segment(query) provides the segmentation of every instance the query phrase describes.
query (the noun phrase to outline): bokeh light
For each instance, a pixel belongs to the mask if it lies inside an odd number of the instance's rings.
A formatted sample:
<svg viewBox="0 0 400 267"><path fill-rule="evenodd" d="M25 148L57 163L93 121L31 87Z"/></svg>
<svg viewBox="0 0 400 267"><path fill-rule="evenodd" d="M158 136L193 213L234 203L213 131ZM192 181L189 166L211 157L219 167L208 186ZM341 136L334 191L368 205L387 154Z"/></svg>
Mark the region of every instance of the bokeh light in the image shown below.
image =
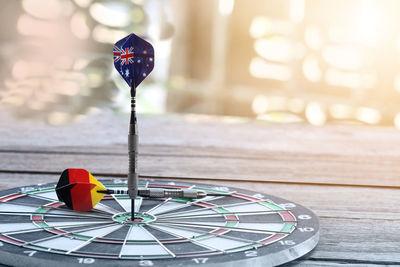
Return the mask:
<svg viewBox="0 0 400 267"><path fill-rule="evenodd" d="M113 69L111 57L112 45L132 31L152 42L156 52L155 70L143 84L138 95L138 109L145 113L160 113L167 112L212 114L224 116L237 116L276 122L302 121L315 125L331 123L354 123L400 127L400 33L399 18L400 2L395 0L253 0L206 0L202 1L162 0L19 0L14 1L0 0L2 17L0 55L0 105L21 118L42 120L54 124L72 122L104 108L124 113L129 110L129 93L124 82Z"/></svg>

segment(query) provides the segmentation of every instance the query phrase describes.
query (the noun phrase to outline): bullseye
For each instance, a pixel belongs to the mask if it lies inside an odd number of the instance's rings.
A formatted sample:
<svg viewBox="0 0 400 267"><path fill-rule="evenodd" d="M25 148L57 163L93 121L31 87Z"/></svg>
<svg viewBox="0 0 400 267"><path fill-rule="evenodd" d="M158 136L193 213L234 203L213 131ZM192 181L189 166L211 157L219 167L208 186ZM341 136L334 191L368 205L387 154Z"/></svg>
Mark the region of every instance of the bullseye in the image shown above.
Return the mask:
<svg viewBox="0 0 400 267"><path fill-rule="evenodd" d="M119 213L114 215L112 218L114 221L123 224L130 224L134 225L136 224L140 225L147 224L154 222L156 219L156 217L149 214L143 213L135 213L135 219L132 221L130 212L122 212L124 213Z"/></svg>

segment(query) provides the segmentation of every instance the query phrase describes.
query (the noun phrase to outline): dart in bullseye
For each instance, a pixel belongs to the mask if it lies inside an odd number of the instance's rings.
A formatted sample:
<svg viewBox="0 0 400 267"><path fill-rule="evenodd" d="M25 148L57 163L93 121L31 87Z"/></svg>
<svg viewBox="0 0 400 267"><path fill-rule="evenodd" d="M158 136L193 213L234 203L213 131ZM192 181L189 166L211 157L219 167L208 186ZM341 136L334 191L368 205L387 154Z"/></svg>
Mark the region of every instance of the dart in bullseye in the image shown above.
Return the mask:
<svg viewBox="0 0 400 267"><path fill-rule="evenodd" d="M134 221L135 211L135 200L137 196L151 198L187 198L192 199L208 196L205 192L187 189L183 190L174 190L158 188L154 188L138 189L138 182L137 164L138 146L138 134L136 114L136 88L148 75L153 70L154 64L154 50L151 44L134 34L130 34L115 43L113 51L114 61L114 65L117 71L130 87L131 99L131 113L128 137L128 154L129 158L128 177L128 187L126 191L122 190L112 190L106 188L87 171L83 169L67 169L62 172L60 179L56 187L56 191L58 199L63 202L68 208L79 211L89 211L107 194L128 194L131 200L131 220Z"/></svg>
<svg viewBox="0 0 400 267"><path fill-rule="evenodd" d="M55 189L58 199L62 202L64 202L67 207L73 210L80 211L89 211L96 206L106 194L129 194L128 190L118 190L108 189L90 173L84 169L75 169L71 168L63 171L57 184ZM228 194L208 193L202 191L187 189L174 189L152 188L138 188L138 197L155 198L184 198L193 199L202 198L208 196L225 196Z"/></svg>
<svg viewBox="0 0 400 267"><path fill-rule="evenodd" d="M128 153L129 159L128 164L128 194L131 200L131 220L134 221L134 214L135 200L138 193L138 179L137 166L138 144L138 131L136 113L136 88L149 74L154 69L154 47L148 42L132 33L115 43L113 51L114 64L115 68L121 76L126 82L130 88L131 102L131 112L128 136Z"/></svg>

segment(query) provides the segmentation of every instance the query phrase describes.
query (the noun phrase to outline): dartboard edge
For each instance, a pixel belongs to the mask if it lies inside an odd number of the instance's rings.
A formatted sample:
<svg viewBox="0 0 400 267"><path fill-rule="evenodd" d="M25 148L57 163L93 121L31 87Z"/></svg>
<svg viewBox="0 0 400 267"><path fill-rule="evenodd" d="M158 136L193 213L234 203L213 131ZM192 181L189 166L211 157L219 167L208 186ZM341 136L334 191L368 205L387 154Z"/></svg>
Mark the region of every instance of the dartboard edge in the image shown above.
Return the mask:
<svg viewBox="0 0 400 267"><path fill-rule="evenodd" d="M227 196L209 197L197 200L181 199L136 199L135 204L136 218L133 223L130 219L130 198L126 195L113 195L104 197L91 212L78 212L67 209L56 197L54 184L28 186L0 191L0 263L12 266L41 266L45 265L70 266L92 265L107 266L269 266L277 266L294 260L308 253L317 245L319 238L319 222L317 216L310 210L296 203L274 196L252 191L206 184L171 181L163 181L140 179L140 187L177 189L188 188L209 192L227 193ZM107 188L126 189L126 179L100 180Z"/></svg>

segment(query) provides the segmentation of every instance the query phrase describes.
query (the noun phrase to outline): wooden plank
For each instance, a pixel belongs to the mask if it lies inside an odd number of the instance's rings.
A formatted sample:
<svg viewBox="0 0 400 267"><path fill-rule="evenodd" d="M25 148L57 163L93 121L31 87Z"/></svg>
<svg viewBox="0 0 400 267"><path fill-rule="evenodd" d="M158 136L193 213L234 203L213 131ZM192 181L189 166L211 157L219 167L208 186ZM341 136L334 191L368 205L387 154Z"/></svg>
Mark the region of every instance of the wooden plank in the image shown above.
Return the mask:
<svg viewBox="0 0 400 267"><path fill-rule="evenodd" d="M373 156L368 160L350 158L345 156L319 157L304 154L286 153L282 154L265 152L265 158L245 157L240 158L228 157L233 154L226 150L227 157L209 156L203 155L199 156L191 154L182 148L175 154L166 153L162 154L143 153L139 158L139 173L145 176L174 176L192 178L198 177L220 179L224 178L236 180L269 181L295 183L338 184L383 186L400 187L398 176L400 172L400 163L398 159L385 159L385 165L380 161L375 161ZM47 172L60 172L66 168L84 168L94 173L123 175L127 168L127 154L104 154L46 153L32 153L4 152L0 154L2 159L0 163L0 170Z"/></svg>
<svg viewBox="0 0 400 267"><path fill-rule="evenodd" d="M282 197L309 207L319 215L321 227L321 234L320 241L317 247L312 253L307 255L307 261L301 262L300 267L309 262L312 266L321 263L331 266L338 264L348 264L352 263L361 265L366 264L400 264L400 235L396 234L400 231L400 208L396 200L398 196L398 190L371 188L352 188L337 186L286 185L240 182L228 182L207 180L202 182L253 190ZM8 174L0 173L0 190L11 187L15 187L38 183L56 182L58 177L54 175Z"/></svg>
<svg viewBox="0 0 400 267"><path fill-rule="evenodd" d="M260 181L267 180L281 182L371 185L376 186L400 186L398 175L400 169L400 136L396 130L389 128L350 126L337 125L321 127L317 127L301 124L269 124L246 120L198 115L140 116L139 121L141 158L139 164L140 172L145 175L245 179ZM107 111L73 124L57 126L26 122L15 123L12 117L0 116L0 150L8 153L0 153L2 170L25 170L55 172L78 163L86 163L78 166L87 168L98 173L123 174L126 168L127 116L119 116ZM13 152L30 152L23 156ZM39 153L32 156L31 152L45 152L50 154ZM92 156L84 158L78 154Z"/></svg>
<svg viewBox="0 0 400 267"><path fill-rule="evenodd" d="M393 148L400 147L400 137L397 130L393 128L337 125L329 125L322 127L317 127L304 124L271 124L248 120L200 115L167 115L163 116L140 116L138 120L140 137L140 143L144 145L165 145L185 147L204 147L238 149L255 152L260 151L276 151L309 153L319 155L345 155L396 156L400 155L400 150ZM117 145L125 145L127 141L127 134L128 116L120 116L106 111L97 115L89 117L77 123L58 126L52 126L40 123L22 122L16 123L12 117L5 114L0 118L0 147L10 147L23 148L34 146L56 147L62 145L66 147L113 147Z"/></svg>

